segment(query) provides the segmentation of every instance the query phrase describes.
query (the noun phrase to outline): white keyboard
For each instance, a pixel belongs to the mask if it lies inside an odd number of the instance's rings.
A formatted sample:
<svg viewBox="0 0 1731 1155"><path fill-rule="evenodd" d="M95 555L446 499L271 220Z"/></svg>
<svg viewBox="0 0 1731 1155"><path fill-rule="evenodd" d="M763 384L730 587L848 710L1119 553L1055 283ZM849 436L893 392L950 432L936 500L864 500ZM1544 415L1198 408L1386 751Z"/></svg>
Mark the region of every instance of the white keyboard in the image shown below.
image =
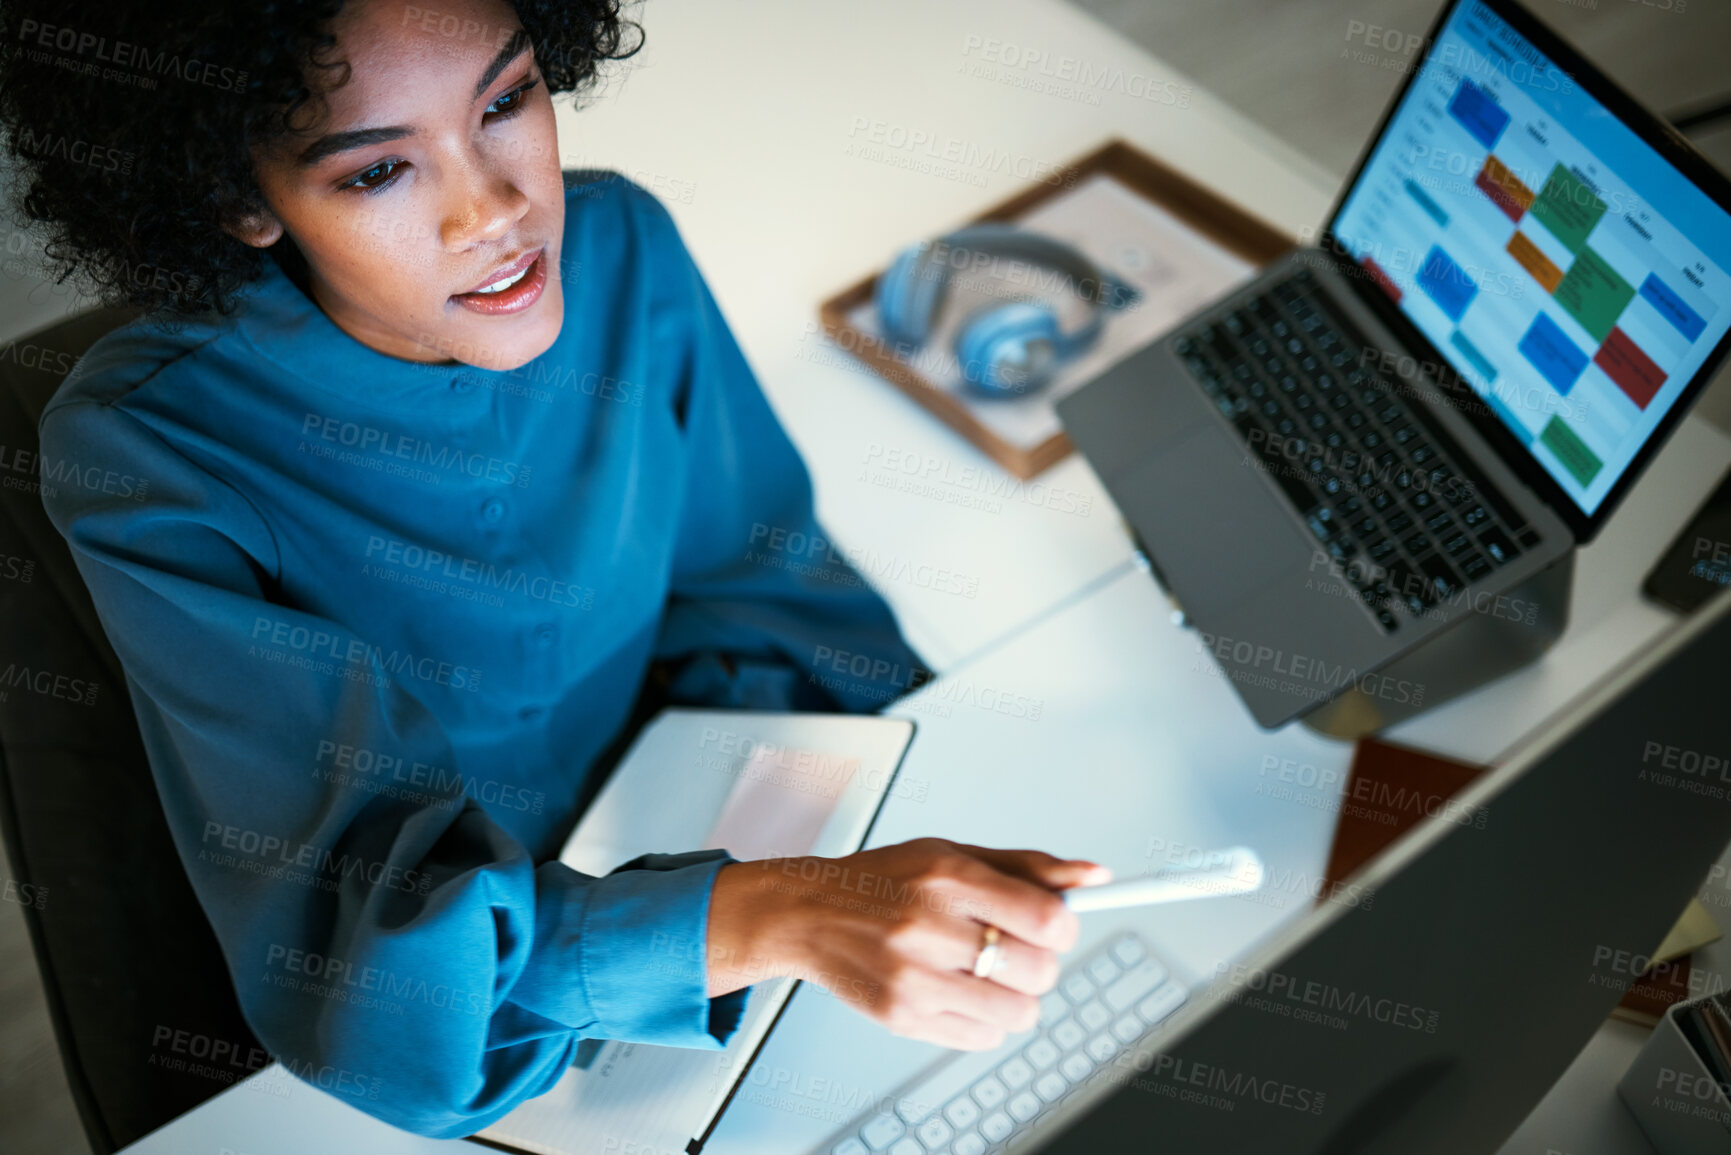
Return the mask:
<svg viewBox="0 0 1731 1155"><path fill-rule="evenodd" d="M887 1101L894 1109L871 1111L825 1141L811 1155L981 1155L1002 1150L1011 1139L1028 1129L1094 1071L1161 1024L1185 1001L1188 991L1172 978L1138 935L1123 932L1067 967L1058 985L1041 999L1041 1014L1033 1035L988 1052L956 1052L923 1071Z"/></svg>

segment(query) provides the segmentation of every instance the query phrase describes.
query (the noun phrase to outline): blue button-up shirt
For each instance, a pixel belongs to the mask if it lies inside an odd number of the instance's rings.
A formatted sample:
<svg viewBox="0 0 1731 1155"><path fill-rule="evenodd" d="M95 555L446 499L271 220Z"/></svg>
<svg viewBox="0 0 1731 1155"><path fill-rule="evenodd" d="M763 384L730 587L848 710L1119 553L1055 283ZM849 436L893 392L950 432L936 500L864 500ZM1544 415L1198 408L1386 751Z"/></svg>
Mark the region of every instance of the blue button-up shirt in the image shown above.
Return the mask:
<svg viewBox="0 0 1731 1155"><path fill-rule="evenodd" d="M339 330L273 261L236 316L171 327L146 319L103 337L82 359L41 419L46 509L69 543L120 659L172 833L256 1034L291 1069L397 1125L432 1135L467 1135L554 1083L585 1036L718 1049L736 1026L746 992L709 1000L701 950L719 853L649 857L597 879L556 862L591 767L623 729L652 659L677 663L674 699L728 707L869 709L881 701L814 678L818 653L861 653L909 671L916 665L884 603L844 563L787 546L819 539L809 481L664 208L642 189L610 174L571 174L565 199L563 330L546 354L512 372L414 363L373 351Z"/></svg>

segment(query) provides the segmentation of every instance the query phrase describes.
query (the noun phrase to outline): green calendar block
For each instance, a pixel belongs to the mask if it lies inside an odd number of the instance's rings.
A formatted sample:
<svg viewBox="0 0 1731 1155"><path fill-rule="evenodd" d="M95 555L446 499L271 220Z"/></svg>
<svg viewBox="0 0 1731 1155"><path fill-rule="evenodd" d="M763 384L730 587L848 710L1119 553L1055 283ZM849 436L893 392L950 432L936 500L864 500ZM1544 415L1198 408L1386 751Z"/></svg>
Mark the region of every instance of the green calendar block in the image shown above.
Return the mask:
<svg viewBox="0 0 1731 1155"><path fill-rule="evenodd" d="M1607 210L1607 205L1586 185L1559 163L1553 168L1531 210L1531 215L1537 219L1573 253L1579 253L1584 247L1588 236Z"/></svg>
<svg viewBox="0 0 1731 1155"><path fill-rule="evenodd" d="M1635 288L1626 281L1590 247L1581 251L1554 293L1554 299L1598 341L1605 340L1635 293Z"/></svg>
<svg viewBox="0 0 1731 1155"><path fill-rule="evenodd" d="M1555 453L1564 466L1583 488L1588 486L1603 466L1602 462L1558 416L1553 415L1541 433L1540 440Z"/></svg>

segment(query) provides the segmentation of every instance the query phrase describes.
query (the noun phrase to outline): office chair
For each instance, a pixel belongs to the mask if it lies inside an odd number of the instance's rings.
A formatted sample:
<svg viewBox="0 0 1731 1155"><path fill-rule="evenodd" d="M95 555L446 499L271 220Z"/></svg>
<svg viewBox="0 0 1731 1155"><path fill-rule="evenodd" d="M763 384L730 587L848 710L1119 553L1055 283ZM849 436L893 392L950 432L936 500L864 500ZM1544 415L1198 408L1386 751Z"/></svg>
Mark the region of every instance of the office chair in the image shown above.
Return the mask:
<svg viewBox="0 0 1731 1155"><path fill-rule="evenodd" d="M69 549L42 509L36 463L38 417L66 372L97 338L138 314L124 307L86 311L0 348L0 821L11 877L6 896L23 909L68 1082L92 1149L104 1155L126 1145L213 1096L269 1060L243 1018L215 936L176 853L143 748L118 658L110 646Z"/></svg>

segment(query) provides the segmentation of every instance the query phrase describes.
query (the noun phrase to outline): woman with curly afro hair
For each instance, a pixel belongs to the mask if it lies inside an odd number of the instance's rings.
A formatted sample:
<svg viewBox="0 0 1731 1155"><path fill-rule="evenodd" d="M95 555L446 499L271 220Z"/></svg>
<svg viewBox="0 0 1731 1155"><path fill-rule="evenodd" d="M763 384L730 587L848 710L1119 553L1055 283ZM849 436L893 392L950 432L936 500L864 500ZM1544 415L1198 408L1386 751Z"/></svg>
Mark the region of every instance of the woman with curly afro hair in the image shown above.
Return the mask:
<svg viewBox="0 0 1731 1155"><path fill-rule="evenodd" d="M42 493L117 649L168 822L253 1030L297 1074L338 1069L367 1077L332 1092L398 1126L439 1137L471 1134L555 1083L585 1037L718 1049L736 1028L752 981L777 974L810 977L898 1033L978 1049L1031 1024L1078 927L1052 892L1100 876L1091 864L928 839L770 872L715 851L646 855L598 878L563 867L556 856L612 750L650 704L865 711L883 704L875 685L819 676L818 657L842 655L904 688L924 675L886 606L842 560L788 549L821 539L808 478L663 206L616 174L561 171L552 101L638 49L641 33L610 0L232 0L0 0L0 115L19 180L15 199L67 276L143 313L93 345L43 413L42 460L80 465ZM991 974L975 974L986 920L1002 930ZM895 909L849 897L867 877ZM766 886L786 872L810 884Z"/></svg>

